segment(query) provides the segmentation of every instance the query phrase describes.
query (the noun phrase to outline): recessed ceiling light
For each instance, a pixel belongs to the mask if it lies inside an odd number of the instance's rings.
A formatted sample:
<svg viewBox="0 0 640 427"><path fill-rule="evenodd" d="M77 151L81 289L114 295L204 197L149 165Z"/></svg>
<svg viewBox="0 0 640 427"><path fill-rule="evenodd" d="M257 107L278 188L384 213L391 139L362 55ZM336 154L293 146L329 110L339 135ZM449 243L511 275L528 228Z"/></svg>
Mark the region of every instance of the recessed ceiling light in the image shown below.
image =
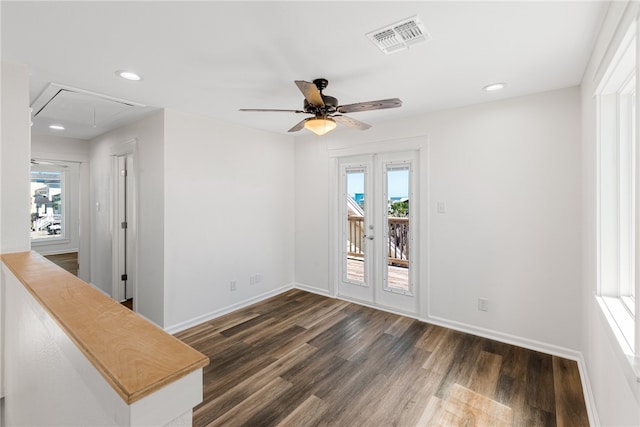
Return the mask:
<svg viewBox="0 0 640 427"><path fill-rule="evenodd" d="M53 124L49 125L49 128L53 130L65 130L65 127L63 125L59 124Z"/></svg>
<svg viewBox="0 0 640 427"><path fill-rule="evenodd" d="M141 76L131 71L123 70L119 70L115 72L117 76L118 76L124 79L132 81L138 81L142 80Z"/></svg>
<svg viewBox="0 0 640 427"><path fill-rule="evenodd" d="M499 83L493 83L486 86L482 88L483 90L488 92L501 90L502 89L506 87L508 85L505 83L501 82Z"/></svg>

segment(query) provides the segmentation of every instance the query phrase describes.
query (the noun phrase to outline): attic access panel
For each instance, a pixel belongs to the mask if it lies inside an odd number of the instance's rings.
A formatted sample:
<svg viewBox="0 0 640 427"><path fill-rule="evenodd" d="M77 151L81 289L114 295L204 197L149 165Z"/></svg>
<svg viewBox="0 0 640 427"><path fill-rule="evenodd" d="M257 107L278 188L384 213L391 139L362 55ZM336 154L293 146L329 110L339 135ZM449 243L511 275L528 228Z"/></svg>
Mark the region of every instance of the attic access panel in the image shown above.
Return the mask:
<svg viewBox="0 0 640 427"><path fill-rule="evenodd" d="M50 82L40 95L31 103L32 113L32 133L43 134L57 134L61 136L88 140L106 132L141 119L144 115L156 109L139 103ZM52 124L61 124L65 127L64 131L52 130L48 127Z"/></svg>
<svg viewBox="0 0 640 427"><path fill-rule="evenodd" d="M101 126L115 119L116 116L136 107L132 104L83 93L81 93L66 89L60 89L39 111L35 111L34 118L49 120L52 122L61 122L67 124L74 124L88 126Z"/></svg>

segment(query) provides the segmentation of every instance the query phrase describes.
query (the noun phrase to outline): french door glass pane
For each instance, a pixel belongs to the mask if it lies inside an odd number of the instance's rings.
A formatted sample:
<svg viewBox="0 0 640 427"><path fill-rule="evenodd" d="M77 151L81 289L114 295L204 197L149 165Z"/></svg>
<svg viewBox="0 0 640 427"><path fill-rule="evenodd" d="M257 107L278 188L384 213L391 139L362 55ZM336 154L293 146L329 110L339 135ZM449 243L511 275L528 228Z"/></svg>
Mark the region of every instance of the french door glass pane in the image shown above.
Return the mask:
<svg viewBox="0 0 640 427"><path fill-rule="evenodd" d="M365 226L365 173L364 169L348 169L346 172L346 217L346 265L345 272L347 281L354 282L360 284L365 283L365 252L364 248L366 231Z"/></svg>
<svg viewBox="0 0 640 427"><path fill-rule="evenodd" d="M386 287L392 290L409 291L409 256L410 252L409 241L409 232L410 202L409 198L410 190L410 166L406 165L386 165L387 213L388 240L385 245L388 252L388 261L386 267Z"/></svg>

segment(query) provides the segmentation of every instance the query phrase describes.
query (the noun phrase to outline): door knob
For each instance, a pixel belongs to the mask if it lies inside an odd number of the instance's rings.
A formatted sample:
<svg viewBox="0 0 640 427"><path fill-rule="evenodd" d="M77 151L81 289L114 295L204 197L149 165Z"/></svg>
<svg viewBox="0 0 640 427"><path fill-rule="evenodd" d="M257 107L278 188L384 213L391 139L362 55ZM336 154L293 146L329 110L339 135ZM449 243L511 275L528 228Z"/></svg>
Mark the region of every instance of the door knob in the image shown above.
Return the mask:
<svg viewBox="0 0 640 427"><path fill-rule="evenodd" d="M374 238L374 236L372 235L364 235L363 237L369 240L373 240Z"/></svg>

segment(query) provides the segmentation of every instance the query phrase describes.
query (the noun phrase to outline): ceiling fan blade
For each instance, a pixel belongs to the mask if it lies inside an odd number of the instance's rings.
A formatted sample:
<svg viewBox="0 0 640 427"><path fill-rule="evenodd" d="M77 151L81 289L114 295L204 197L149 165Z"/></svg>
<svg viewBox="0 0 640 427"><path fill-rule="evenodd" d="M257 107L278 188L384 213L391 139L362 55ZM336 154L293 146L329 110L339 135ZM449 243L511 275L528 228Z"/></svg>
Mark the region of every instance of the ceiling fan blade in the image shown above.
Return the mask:
<svg viewBox="0 0 640 427"><path fill-rule="evenodd" d="M301 113L305 113L305 111L299 110L278 109L240 109L237 111L250 112L284 112Z"/></svg>
<svg viewBox="0 0 640 427"><path fill-rule="evenodd" d="M357 103L340 106L337 107L337 111L341 113L348 113L366 111L384 109L393 108L397 108L402 105L402 101L397 98L391 98L393 99L388 99Z"/></svg>
<svg viewBox="0 0 640 427"><path fill-rule="evenodd" d="M337 122L356 129L363 130L369 129L372 126L368 124L343 115L336 115L331 117Z"/></svg>
<svg viewBox="0 0 640 427"><path fill-rule="evenodd" d="M320 92L314 83L303 81L296 80L295 83L298 87L305 97L309 104L316 107L324 107L324 102L322 96Z"/></svg>
<svg viewBox="0 0 640 427"><path fill-rule="evenodd" d="M307 120L308 119L304 119L287 131L290 132L295 132L300 130L304 128L304 125Z"/></svg>

